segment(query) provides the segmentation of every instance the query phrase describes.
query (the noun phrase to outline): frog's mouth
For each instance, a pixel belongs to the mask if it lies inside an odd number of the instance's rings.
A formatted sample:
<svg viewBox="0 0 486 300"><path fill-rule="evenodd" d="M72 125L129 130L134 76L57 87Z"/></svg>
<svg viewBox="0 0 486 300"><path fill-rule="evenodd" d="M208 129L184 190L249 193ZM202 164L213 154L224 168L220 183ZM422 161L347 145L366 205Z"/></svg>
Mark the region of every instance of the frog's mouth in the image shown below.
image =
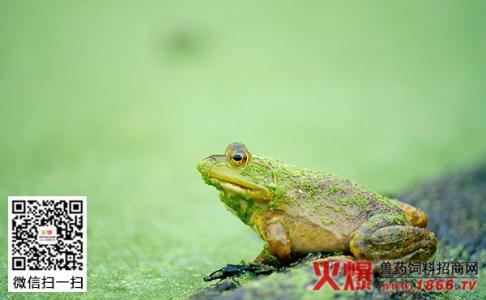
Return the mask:
<svg viewBox="0 0 486 300"><path fill-rule="evenodd" d="M267 201L271 199L271 194L269 190L263 186L249 181L244 178L239 176L237 177L232 174L225 174L221 172L217 172L212 170L209 173L209 179L216 182L220 185L223 192L228 193L250 197L252 200L259 201Z"/></svg>

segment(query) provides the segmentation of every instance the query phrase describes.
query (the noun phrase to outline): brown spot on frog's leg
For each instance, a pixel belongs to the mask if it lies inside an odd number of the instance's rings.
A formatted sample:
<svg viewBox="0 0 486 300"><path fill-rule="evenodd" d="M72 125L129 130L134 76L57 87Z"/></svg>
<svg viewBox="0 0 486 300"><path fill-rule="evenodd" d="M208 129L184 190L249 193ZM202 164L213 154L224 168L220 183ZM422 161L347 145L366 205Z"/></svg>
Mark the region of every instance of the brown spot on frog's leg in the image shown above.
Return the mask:
<svg viewBox="0 0 486 300"><path fill-rule="evenodd" d="M287 232L284 227L281 223L276 222L267 225L263 233L263 237L266 243L265 247L259 255L255 260L257 262L273 265L287 262L290 258L291 246L290 240Z"/></svg>
<svg viewBox="0 0 486 300"><path fill-rule="evenodd" d="M375 261L380 260L391 260L395 259L408 260L425 261L431 257L435 252L437 247L437 241L434 234L422 228L400 224L393 224L393 219L384 219L381 221L376 218L383 218L382 214L371 218L362 225L351 241L350 246L351 252L359 259L363 259Z"/></svg>
<svg viewBox="0 0 486 300"><path fill-rule="evenodd" d="M423 211L413 206L403 202L397 201L400 207L404 212L405 217L410 224L417 227L426 228L428 221L428 219L427 214Z"/></svg>

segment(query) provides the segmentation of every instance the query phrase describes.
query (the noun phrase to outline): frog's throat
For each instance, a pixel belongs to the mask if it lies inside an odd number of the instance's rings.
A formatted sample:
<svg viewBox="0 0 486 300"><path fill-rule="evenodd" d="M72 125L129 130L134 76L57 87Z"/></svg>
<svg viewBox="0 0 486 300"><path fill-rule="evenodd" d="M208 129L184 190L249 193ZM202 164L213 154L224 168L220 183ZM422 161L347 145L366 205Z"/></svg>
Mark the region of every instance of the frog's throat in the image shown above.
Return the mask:
<svg viewBox="0 0 486 300"><path fill-rule="evenodd" d="M214 181L220 186L222 191L229 194L234 194L242 196L245 198L249 198L255 201L262 202L267 202L271 200L271 192L265 187L261 185L250 182L241 177L230 176L225 174L213 171L209 171L209 180Z"/></svg>

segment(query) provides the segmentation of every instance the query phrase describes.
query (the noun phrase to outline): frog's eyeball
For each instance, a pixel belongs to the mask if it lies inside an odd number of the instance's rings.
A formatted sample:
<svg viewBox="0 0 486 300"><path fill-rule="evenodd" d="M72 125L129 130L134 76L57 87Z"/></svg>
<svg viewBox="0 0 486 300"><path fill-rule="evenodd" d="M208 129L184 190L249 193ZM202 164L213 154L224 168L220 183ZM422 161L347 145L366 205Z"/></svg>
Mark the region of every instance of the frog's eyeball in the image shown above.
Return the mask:
<svg viewBox="0 0 486 300"><path fill-rule="evenodd" d="M247 153L245 152L238 152L236 153L231 154L233 155L229 155L228 160L231 165L235 167L241 167L245 165L249 160L249 157Z"/></svg>
<svg viewBox="0 0 486 300"><path fill-rule="evenodd" d="M228 146L225 151L227 160L232 166L237 167L241 167L247 164L251 159L251 155L244 145L240 143L235 143L228 145Z"/></svg>

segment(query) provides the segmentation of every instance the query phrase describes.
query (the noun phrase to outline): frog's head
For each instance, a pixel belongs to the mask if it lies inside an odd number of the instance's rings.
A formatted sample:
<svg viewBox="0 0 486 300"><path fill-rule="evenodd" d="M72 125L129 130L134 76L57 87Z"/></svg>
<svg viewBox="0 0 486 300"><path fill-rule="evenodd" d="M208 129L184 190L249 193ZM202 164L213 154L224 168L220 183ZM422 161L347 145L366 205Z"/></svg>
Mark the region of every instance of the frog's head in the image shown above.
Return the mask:
<svg viewBox="0 0 486 300"><path fill-rule="evenodd" d="M225 154L219 155L212 155L204 159L198 164L197 168L202 175L204 181L208 184L213 186L220 191L220 197L227 207L246 223L249 220L244 220L244 217L247 213L248 208L256 206L262 208L272 201L273 196L272 189L274 187L273 176L272 160L261 156L253 156L243 144L239 143L232 143L226 147Z"/></svg>

